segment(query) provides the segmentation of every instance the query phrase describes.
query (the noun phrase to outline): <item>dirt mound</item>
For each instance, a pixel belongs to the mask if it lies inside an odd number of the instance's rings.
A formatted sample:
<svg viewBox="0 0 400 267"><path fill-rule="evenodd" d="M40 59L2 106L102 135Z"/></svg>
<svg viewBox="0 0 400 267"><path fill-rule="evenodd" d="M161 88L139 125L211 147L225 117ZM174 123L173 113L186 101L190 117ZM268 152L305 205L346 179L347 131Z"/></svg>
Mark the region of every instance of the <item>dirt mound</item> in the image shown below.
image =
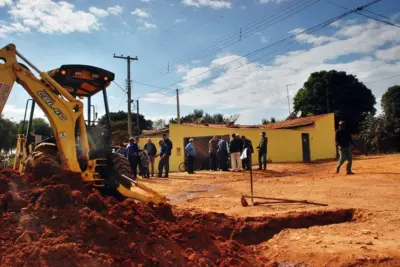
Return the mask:
<svg viewBox="0 0 400 267"><path fill-rule="evenodd" d="M256 257L250 247L246 246L238 239L233 238L238 221L220 214L197 214L186 211L173 211L171 206L166 204L158 205L151 203L137 203L132 200L118 201L111 197L105 197L82 182L79 175L68 172L63 172L48 178L42 178L29 175L22 177L10 170L0 171L0 203L1 207L0 228L0 260L3 266L170 266L237 266L248 265L257 266L262 260Z"/></svg>

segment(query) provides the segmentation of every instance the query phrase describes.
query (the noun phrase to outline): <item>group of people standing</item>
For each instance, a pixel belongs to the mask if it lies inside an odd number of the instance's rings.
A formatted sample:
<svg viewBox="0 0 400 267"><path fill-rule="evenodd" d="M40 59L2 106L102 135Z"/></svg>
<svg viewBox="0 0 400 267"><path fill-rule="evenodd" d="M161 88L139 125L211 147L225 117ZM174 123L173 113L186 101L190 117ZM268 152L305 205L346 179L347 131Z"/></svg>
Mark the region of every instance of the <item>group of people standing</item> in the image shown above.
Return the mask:
<svg viewBox="0 0 400 267"><path fill-rule="evenodd" d="M118 148L117 153L124 157L128 159L131 168L132 174L132 178L136 180L139 171L139 175L146 178L154 177L154 166L155 158L160 157L160 160L158 166L158 173L157 177L162 178L168 178L169 172L169 159L171 155L173 146L172 142L165 133L162 139L158 141L159 147L159 154L156 146L149 137L142 150L139 143L139 137L132 138L134 137L129 138L129 143L125 148L125 144L121 144L119 150ZM164 176L162 175L164 170Z"/></svg>
<svg viewBox="0 0 400 267"><path fill-rule="evenodd" d="M209 171L229 171L229 157L231 162L231 170L234 171L249 170L252 166L251 157L254 151L252 142L243 135L236 134L232 134L232 138L229 142L229 137L224 137L214 136L209 142ZM259 170L266 170L267 164L267 149L268 139L265 132L262 132L260 141L258 146L257 146L259 162ZM185 149L187 157L187 168L189 174L193 174L196 155L196 150L194 144L194 140L191 138Z"/></svg>

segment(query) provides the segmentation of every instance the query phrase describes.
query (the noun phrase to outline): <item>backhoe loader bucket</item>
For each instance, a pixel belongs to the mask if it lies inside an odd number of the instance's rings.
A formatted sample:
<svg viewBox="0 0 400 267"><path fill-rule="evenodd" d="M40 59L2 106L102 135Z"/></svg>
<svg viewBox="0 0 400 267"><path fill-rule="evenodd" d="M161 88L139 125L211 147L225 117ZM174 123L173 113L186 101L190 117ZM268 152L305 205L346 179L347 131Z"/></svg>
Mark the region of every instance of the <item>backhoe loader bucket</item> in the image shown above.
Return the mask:
<svg viewBox="0 0 400 267"><path fill-rule="evenodd" d="M125 197L135 199L141 201L150 201L157 204L158 203L166 202L167 200L165 196L163 196L155 191L139 182L132 179L131 179L125 175L121 175L127 180L131 181L132 185L131 189L128 189L120 184L117 188L118 192L124 196Z"/></svg>

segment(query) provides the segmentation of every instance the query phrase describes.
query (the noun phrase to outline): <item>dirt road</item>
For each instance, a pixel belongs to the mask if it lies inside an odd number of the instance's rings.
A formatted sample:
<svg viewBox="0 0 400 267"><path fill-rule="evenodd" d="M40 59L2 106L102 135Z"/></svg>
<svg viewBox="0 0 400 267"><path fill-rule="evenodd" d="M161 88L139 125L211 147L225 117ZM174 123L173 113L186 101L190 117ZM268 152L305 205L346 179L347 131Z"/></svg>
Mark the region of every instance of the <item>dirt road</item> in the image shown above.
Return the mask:
<svg viewBox="0 0 400 267"><path fill-rule="evenodd" d="M258 196L312 201L326 204L329 206L317 206L299 203L273 203L257 206L242 207L240 200L241 194L250 194L249 173L198 172L195 176L184 173L172 174L168 180L156 179L149 181L155 189L167 195L176 209L186 208L204 211L223 213L237 217L265 217L265 221L269 222L275 218L288 218L305 214L294 221L290 221L281 227L273 227L269 224L263 225L260 231L246 233L261 236L253 244L252 249L260 255L274 261L309 266L400 266L400 155L380 156L362 157L354 161L354 176L346 176L344 167L341 174L335 174L335 162L304 164L270 164L267 171L254 171L254 195ZM271 228L278 229L272 234L262 234L263 230L270 232ZM316 219L323 212L327 216L326 220Z"/></svg>

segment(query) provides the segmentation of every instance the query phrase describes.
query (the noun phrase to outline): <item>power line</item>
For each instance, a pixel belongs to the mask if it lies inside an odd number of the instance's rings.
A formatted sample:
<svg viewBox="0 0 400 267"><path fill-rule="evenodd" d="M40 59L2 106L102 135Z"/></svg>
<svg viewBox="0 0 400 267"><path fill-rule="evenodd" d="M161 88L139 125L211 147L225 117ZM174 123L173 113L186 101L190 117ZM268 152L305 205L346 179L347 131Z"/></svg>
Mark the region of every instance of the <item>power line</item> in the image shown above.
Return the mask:
<svg viewBox="0 0 400 267"><path fill-rule="evenodd" d="M173 65L184 64L194 60L198 60L206 57L215 52L223 49L227 47L251 36L256 32L266 28L275 24L289 17L294 15L311 6L321 1L322 0L307 0L303 3L297 2L284 9L277 11L272 12L254 21L241 31L242 35L240 39L240 31L236 30L219 40L215 42L191 56L187 56L173 63ZM168 74L168 70L164 67L149 75L141 77L138 81L144 81L156 78Z"/></svg>
<svg viewBox="0 0 400 267"><path fill-rule="evenodd" d="M331 24L332 23L345 17L349 15L357 12L362 10L367 7L381 1L382 0L374 0L368 4L351 10L333 18L325 21L312 27L302 31L280 40L274 43L269 45L253 51L245 55L218 66L210 69L201 73L194 75L183 80L179 81L167 86L159 88L159 89L146 94L159 92L166 89L173 90L176 90L168 87L171 87L177 85L206 73L211 72L216 69L226 66L244 58L250 57L263 51L269 48L273 47L290 40L293 39L289 44L293 43L296 39L299 36L312 33ZM257 60L268 55L272 53L268 53L260 57ZM240 68L243 66L239 67Z"/></svg>
<svg viewBox="0 0 400 267"><path fill-rule="evenodd" d="M383 17L387 19L391 20L390 18L380 15L379 15L367 10L360 10L356 12L356 13L360 15L377 21L391 26L398 27L400 28L400 26L393 23L389 21L385 21L376 17L372 17L374 16L378 16ZM348 8L333 2L329 0L324 0L327 2L331 4L346 10L351 10ZM369 15L365 13L368 12L372 14L373 15Z"/></svg>
<svg viewBox="0 0 400 267"><path fill-rule="evenodd" d="M397 23L400 23L400 21L397 21L393 19L383 15L373 12L369 10L366 9L363 11L379 17L386 19L390 21L393 21Z"/></svg>
<svg viewBox="0 0 400 267"><path fill-rule="evenodd" d="M114 81L113 82L114 84L125 93L126 93L128 92L124 89L123 88L123 87L119 85L119 84Z"/></svg>
<svg viewBox="0 0 400 267"><path fill-rule="evenodd" d="M369 84L370 84L386 80L391 79L396 77L400 77L400 74L399 74L397 75L396 75L380 79L372 81L367 82L363 82Z"/></svg>
<svg viewBox="0 0 400 267"><path fill-rule="evenodd" d="M365 17L375 20L379 22L384 23L388 25L400 28L400 26L390 22L386 21L380 19L366 14L362 12L356 12L359 14Z"/></svg>

